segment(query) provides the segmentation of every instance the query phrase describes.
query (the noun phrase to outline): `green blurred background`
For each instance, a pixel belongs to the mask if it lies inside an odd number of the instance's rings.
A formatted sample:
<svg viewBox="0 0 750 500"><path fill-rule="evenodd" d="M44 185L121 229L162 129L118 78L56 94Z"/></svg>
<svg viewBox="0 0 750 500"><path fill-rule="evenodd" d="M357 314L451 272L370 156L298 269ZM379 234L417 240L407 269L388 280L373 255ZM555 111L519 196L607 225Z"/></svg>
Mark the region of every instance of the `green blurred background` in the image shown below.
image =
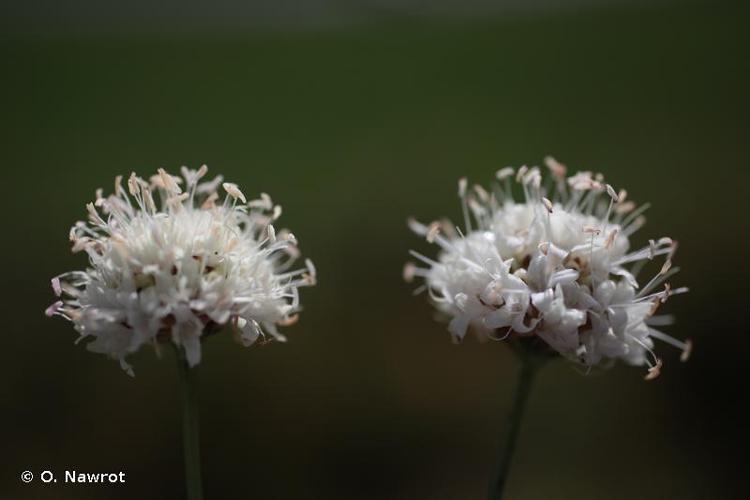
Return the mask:
<svg viewBox="0 0 750 500"><path fill-rule="evenodd" d="M133 357L137 378L131 380L111 361L75 345L71 325L42 315L52 298L49 277L85 265L85 257L70 254L67 233L99 186L109 190L115 175L207 164L252 194L267 191L284 207L283 224L293 230L319 270L320 286L304 290L301 323L287 330L290 342L243 349L224 334L205 343L200 385L204 479L207 498L306 499L483 499L517 364L502 343L452 345L424 296L413 297L400 275L409 248L429 249L405 228L406 217L457 216L456 181L461 175L486 184L500 166L538 163L552 153L572 169L600 169L616 188L626 187L633 199L653 202L648 224L634 239L641 245L650 237L668 235L681 241L676 261L684 269L672 282L692 289L666 306L679 320L668 332L696 340L693 359L681 365L676 351L664 346L665 368L659 381L643 383L643 370L621 366L586 378L562 362L545 368L532 395L508 491L510 499L731 499L744 497L748 417L745 339L740 320L747 307L747 217L748 11L738 4L718 2L596 5L450 11L446 9L372 9L353 21L275 26L185 28L170 25L91 30L30 23L26 17L6 16L0 45L4 200L2 244L4 340L0 353L1 499L180 499L183 489L175 363L146 350ZM19 473L45 470L126 471L126 486L22 485Z"/></svg>

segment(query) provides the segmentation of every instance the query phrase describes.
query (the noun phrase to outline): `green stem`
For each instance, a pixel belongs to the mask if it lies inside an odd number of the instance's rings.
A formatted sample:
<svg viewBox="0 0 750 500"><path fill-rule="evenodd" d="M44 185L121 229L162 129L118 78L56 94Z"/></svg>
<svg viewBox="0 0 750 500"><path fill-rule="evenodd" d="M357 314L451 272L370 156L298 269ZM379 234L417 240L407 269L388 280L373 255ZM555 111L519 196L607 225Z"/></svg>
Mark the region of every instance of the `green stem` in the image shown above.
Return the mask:
<svg viewBox="0 0 750 500"><path fill-rule="evenodd" d="M184 350L178 347L177 355L182 412L182 430L187 496L187 500L203 500L202 490L200 456L199 427L197 401L197 367L190 368L185 358Z"/></svg>
<svg viewBox="0 0 750 500"><path fill-rule="evenodd" d="M516 444L525 407L537 367L531 355L522 353L519 357L521 362L511 409L500 446L498 460L489 491L489 500L501 500L507 482L508 474Z"/></svg>

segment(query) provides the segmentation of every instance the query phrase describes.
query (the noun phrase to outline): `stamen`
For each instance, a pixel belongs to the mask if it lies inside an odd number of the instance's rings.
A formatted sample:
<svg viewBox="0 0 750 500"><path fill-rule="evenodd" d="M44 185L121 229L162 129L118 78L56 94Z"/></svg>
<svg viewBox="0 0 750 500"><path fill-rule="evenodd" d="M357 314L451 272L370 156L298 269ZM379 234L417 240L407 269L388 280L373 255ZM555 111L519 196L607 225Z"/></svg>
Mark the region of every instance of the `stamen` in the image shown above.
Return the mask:
<svg viewBox="0 0 750 500"><path fill-rule="evenodd" d="M477 184L476 183L473 187L474 190L477 195L482 203L487 204L490 200L490 196L488 192L481 186Z"/></svg>
<svg viewBox="0 0 750 500"><path fill-rule="evenodd" d="M404 266L402 275L404 280L408 283L413 282L416 272L417 266L412 262L407 262Z"/></svg>
<svg viewBox="0 0 750 500"><path fill-rule="evenodd" d="M157 209L150 190L151 189L145 188L143 190L143 195L144 201L146 206L150 211L152 215L156 213Z"/></svg>
<svg viewBox="0 0 750 500"><path fill-rule="evenodd" d="M439 265L438 262L435 261L413 250L409 250L409 253L414 257L418 259L428 265L432 266Z"/></svg>
<svg viewBox="0 0 750 500"><path fill-rule="evenodd" d="M45 310L45 315L49 317L51 317L58 313L64 304L62 301L56 301Z"/></svg>
<svg viewBox="0 0 750 500"><path fill-rule="evenodd" d="M652 316L646 319L645 321L648 326L666 326L674 324L675 319L673 315L660 315L658 316Z"/></svg>
<svg viewBox="0 0 750 500"><path fill-rule="evenodd" d="M102 188L98 188L95 193L96 200L95 202L95 206L99 207L103 205L106 201L103 197L103 192Z"/></svg>
<svg viewBox="0 0 750 500"><path fill-rule="evenodd" d="M565 165L559 162L551 156L547 156L544 158L544 162L554 177L555 177L559 180L564 180L566 175L567 169Z"/></svg>
<svg viewBox="0 0 750 500"><path fill-rule="evenodd" d="M661 303L665 303L669 296L670 296L671 286L668 282L664 284L665 289L664 290L663 297L660 299Z"/></svg>
<svg viewBox="0 0 750 500"><path fill-rule="evenodd" d="M223 183L222 186L229 195L236 200L239 199L242 203L246 203L247 200L236 184L232 183Z"/></svg>
<svg viewBox="0 0 750 500"><path fill-rule="evenodd" d="M273 209L272 218L272 220L276 220L280 217L282 213L282 209L281 205L275 205Z"/></svg>
<svg viewBox="0 0 750 500"><path fill-rule="evenodd" d="M518 169L518 170L516 174L516 182L521 182L528 170L528 168L525 164Z"/></svg>
<svg viewBox="0 0 750 500"><path fill-rule="evenodd" d="M625 228L632 222L638 218L641 214L650 208L650 203L645 203L637 209L631 213L622 221L620 225Z"/></svg>
<svg viewBox="0 0 750 500"><path fill-rule="evenodd" d="M458 195L461 200L462 209L466 231L469 232L472 230L467 201L466 197L467 181L466 177L462 177L464 178L459 179L458 186Z"/></svg>
<svg viewBox="0 0 750 500"><path fill-rule="evenodd" d="M660 274L666 274L669 270L671 268L672 264L671 260L667 259L663 265L660 271Z"/></svg>
<svg viewBox="0 0 750 500"><path fill-rule="evenodd" d="M684 342L684 346L683 351L680 356L680 361L683 362L687 362L689 359L692 352L693 344L692 340L688 339Z"/></svg>
<svg viewBox="0 0 750 500"><path fill-rule="evenodd" d="M305 264L308 270L310 276L313 280L313 285L316 281L317 273L316 268L313 263L311 259L305 259Z"/></svg>
<svg viewBox="0 0 750 500"><path fill-rule="evenodd" d="M458 196L463 199L466 195L467 186L467 182L468 182L466 177L463 177L459 179L458 186Z"/></svg>
<svg viewBox="0 0 750 500"><path fill-rule="evenodd" d="M195 178L196 182L202 178L207 174L208 170L208 169L207 165L203 164L196 173Z"/></svg>
<svg viewBox="0 0 750 500"><path fill-rule="evenodd" d="M117 197L121 197L123 193L122 184L121 186L122 179L122 175L117 175L115 178L114 188L115 190L115 194Z"/></svg>
<svg viewBox="0 0 750 500"><path fill-rule="evenodd" d="M93 224L101 226L106 226L105 222L99 215L95 208L93 203L88 203L86 206L89 216L89 218Z"/></svg>
<svg viewBox="0 0 750 500"><path fill-rule="evenodd" d="M297 323L299 319L299 314L294 314L290 316L282 319L283 320L278 321L277 324L284 327L293 325Z"/></svg>
<svg viewBox="0 0 750 500"><path fill-rule="evenodd" d="M661 373L661 371L663 364L661 359L657 359L656 364L648 369L648 373L643 379L647 381L653 380L659 377Z"/></svg>
<svg viewBox="0 0 750 500"><path fill-rule="evenodd" d="M658 330L652 329L654 328L649 328L649 336L657 339L666 343L683 351L683 355L685 351L691 348L687 345L690 341L682 342Z"/></svg>
<svg viewBox="0 0 750 500"><path fill-rule="evenodd" d="M218 201L219 196L216 192L212 192L205 200L201 206L201 209L208 210L208 209L212 209L216 207L215 203L217 199Z"/></svg>
<svg viewBox="0 0 750 500"><path fill-rule="evenodd" d="M640 303L650 301L654 299L659 299L663 296L665 292L661 291L653 294L645 295L641 297L637 297L632 303ZM682 294L689 292L689 287L680 287L670 291L670 296Z"/></svg>
<svg viewBox="0 0 750 500"><path fill-rule="evenodd" d="M495 331L494 329L488 336L489 339L495 341L505 341L513 332L513 331L512 327L508 327L506 330L505 334L501 337L497 337L491 334Z"/></svg>
<svg viewBox="0 0 750 500"><path fill-rule="evenodd" d="M441 222L433 221L428 227L426 235L426 241L432 244L439 233L441 226Z"/></svg>
<svg viewBox="0 0 750 500"><path fill-rule="evenodd" d="M657 298L652 301L652 305L649 311L647 316L653 316L657 311L662 302Z"/></svg>
<svg viewBox="0 0 750 500"><path fill-rule="evenodd" d="M164 187L169 193L176 194L180 194L182 191L176 181L174 177L167 173L165 169L159 168L157 171L162 183Z"/></svg>
<svg viewBox="0 0 750 500"><path fill-rule="evenodd" d="M622 215L626 214L630 212L636 208L636 204L632 201L626 201L619 203L615 206L614 210L617 215Z"/></svg>
<svg viewBox="0 0 750 500"><path fill-rule="evenodd" d="M129 191L132 196L137 196L139 193L139 185L136 179L136 175L135 172L131 172L131 174L128 180L128 187Z"/></svg>
<svg viewBox="0 0 750 500"><path fill-rule="evenodd" d="M532 167L524 178L524 183L530 185L534 190L538 192L541 186L541 176L538 167Z"/></svg>
<svg viewBox="0 0 750 500"><path fill-rule="evenodd" d="M510 167L504 167L496 172L496 176L497 180L502 181L511 176L513 176L514 172L514 168Z"/></svg>
<svg viewBox="0 0 750 500"><path fill-rule="evenodd" d="M181 193L181 194L173 196L167 199L167 204L174 208L181 208L184 201L189 197L189 193Z"/></svg>
<svg viewBox="0 0 750 500"><path fill-rule="evenodd" d="M617 203L619 199L617 194L612 186L608 184L606 184L606 189L608 194L612 199L615 203Z"/></svg>
<svg viewBox="0 0 750 500"><path fill-rule="evenodd" d="M679 268L669 269L671 268L665 264L661 270L636 294L635 298L640 298L647 294L651 290L670 277L679 272ZM671 261L667 261L668 264Z"/></svg>
<svg viewBox="0 0 750 500"><path fill-rule="evenodd" d="M613 245L617 236L618 232L618 228L614 228L608 235L605 241L604 246L605 249L610 249Z"/></svg>
<svg viewBox="0 0 750 500"><path fill-rule="evenodd" d="M551 201L545 197L542 197L542 203L550 215L553 211L553 207Z"/></svg>
<svg viewBox="0 0 750 500"><path fill-rule="evenodd" d="M253 208L259 208L263 210L271 210L273 205L272 201L269 195L265 193L260 193L260 199L252 200L248 203L248 207Z"/></svg>

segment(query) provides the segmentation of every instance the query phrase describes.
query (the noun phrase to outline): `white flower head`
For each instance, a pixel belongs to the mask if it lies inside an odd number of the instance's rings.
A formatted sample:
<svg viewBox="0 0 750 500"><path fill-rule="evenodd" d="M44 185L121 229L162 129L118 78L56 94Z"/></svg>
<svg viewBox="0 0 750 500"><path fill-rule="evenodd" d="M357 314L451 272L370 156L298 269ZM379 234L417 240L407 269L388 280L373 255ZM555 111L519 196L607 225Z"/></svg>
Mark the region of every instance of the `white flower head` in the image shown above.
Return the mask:
<svg viewBox="0 0 750 500"><path fill-rule="evenodd" d="M87 252L90 266L87 270L67 272L52 279L52 288L60 299L47 309L46 315L59 315L71 321L81 338L94 337L86 346L90 351L106 354L116 359L129 374L134 374L125 358L146 343L158 349L160 343L171 342L183 349L190 367L198 364L201 358L201 338L229 324L243 345L248 346L260 338L286 340L276 327L295 323L300 308L298 288L315 284L315 269L309 259L303 269L291 270L299 254L295 237L286 230L276 231L273 224L282 212L266 193L248 202L236 184L223 183L221 175L208 182L202 181L208 169L204 166L196 171L182 167L182 177L173 176L161 169L147 181L132 173L123 189L121 176L115 180L114 193L106 198L97 190L96 201L87 205L89 221L76 223L70 230L73 252Z"/></svg>
<svg viewBox="0 0 750 500"><path fill-rule="evenodd" d="M497 172L498 182L490 194L479 185L469 189L465 179L459 180L459 195L463 209L465 232L446 221L424 224L411 220L409 224L412 230L441 248L437 260L411 252L426 268L408 262L403 275L409 281L418 276L426 282L417 291L427 290L437 309L450 318L449 330L456 342L462 340L470 326L482 336L497 339L515 339L537 337L563 356L588 368L621 358L632 365L648 365L647 380L657 377L663 363L653 350L655 338L682 350L681 360L687 360L692 342L677 340L655 328L672 323L672 316L655 315L658 308L670 296L686 292L687 288L671 288L667 280L679 270L671 265L677 243L668 237L650 241L646 247L631 252L629 238L645 221L643 214L649 205L636 206L623 190L618 193L598 174L583 171L566 178L566 167L548 156L545 160L551 176L543 186L541 170L537 167L505 168ZM641 284L636 277L645 263L658 258L663 258L663 264L655 276ZM521 201L514 200L514 183L523 195Z"/></svg>

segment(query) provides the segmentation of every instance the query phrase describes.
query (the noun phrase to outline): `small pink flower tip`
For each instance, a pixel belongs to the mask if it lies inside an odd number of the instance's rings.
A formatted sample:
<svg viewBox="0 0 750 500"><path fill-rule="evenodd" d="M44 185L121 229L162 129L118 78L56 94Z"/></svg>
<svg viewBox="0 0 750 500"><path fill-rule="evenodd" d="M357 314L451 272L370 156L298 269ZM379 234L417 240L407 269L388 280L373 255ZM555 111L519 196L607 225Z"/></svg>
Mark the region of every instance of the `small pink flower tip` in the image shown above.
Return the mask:
<svg viewBox="0 0 750 500"><path fill-rule="evenodd" d="M648 369L648 372L644 378L644 380L648 381L653 380L659 377L663 363L662 363L661 359L657 359L656 364Z"/></svg>
<svg viewBox="0 0 750 500"><path fill-rule="evenodd" d="M299 318L299 314L293 314L293 315L283 319L277 322L280 326L290 326L298 322Z"/></svg>
<svg viewBox="0 0 750 500"><path fill-rule="evenodd" d="M63 306L63 302L61 301L56 301L56 302L49 306L45 311L45 315L49 317L53 316L54 314L58 312L61 307Z"/></svg>
<svg viewBox="0 0 750 500"><path fill-rule="evenodd" d="M692 340L688 339L684 341L685 346L680 356L680 361L683 362L687 362L689 359L692 351L693 345L693 344Z"/></svg>
<svg viewBox="0 0 750 500"><path fill-rule="evenodd" d="M403 278L407 283L411 283L414 280L416 267L415 264L411 262L407 262L404 266L403 271Z"/></svg>
<svg viewBox="0 0 750 500"><path fill-rule="evenodd" d="M60 296L62 292L62 290L59 278L52 278L51 281L52 288L56 296Z"/></svg>

